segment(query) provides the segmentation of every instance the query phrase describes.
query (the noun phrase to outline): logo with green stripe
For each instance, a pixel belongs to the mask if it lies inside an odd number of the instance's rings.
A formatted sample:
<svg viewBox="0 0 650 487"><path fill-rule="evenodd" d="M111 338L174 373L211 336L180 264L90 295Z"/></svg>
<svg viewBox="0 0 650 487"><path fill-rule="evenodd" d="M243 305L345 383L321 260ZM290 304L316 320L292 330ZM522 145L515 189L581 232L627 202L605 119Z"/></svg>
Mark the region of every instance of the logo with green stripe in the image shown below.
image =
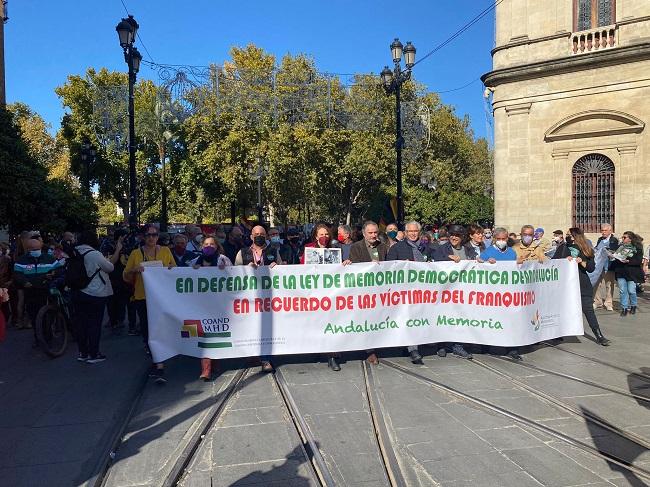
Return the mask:
<svg viewBox="0 0 650 487"><path fill-rule="evenodd" d="M184 320L181 329L181 338L188 339L196 338L198 348L228 348L232 347L232 342L228 340L223 340L231 338L231 333L229 323L229 318L207 318L199 320L197 319Z"/></svg>

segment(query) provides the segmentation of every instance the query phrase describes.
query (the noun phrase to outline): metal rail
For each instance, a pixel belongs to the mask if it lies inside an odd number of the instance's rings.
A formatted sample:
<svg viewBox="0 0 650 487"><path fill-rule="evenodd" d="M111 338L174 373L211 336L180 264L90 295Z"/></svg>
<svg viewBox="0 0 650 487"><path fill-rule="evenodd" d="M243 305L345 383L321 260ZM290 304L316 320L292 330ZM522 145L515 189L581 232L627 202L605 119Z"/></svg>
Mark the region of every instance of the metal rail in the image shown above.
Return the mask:
<svg viewBox="0 0 650 487"><path fill-rule="evenodd" d="M627 373L629 375L645 381L650 383L650 375L639 373L635 371L621 367L599 359L592 357L570 350L561 347L549 342L545 341L541 343L549 347L554 348L558 350L584 358L596 363Z"/></svg>
<svg viewBox="0 0 650 487"><path fill-rule="evenodd" d="M551 404L574 415L582 418L597 425L646 449L650 449L650 442L646 439L635 434L624 431L608 422L592 414L577 409L573 406L550 394L541 391L513 377L508 374L493 367L479 360L475 359L472 363L502 377L516 385L516 386L525 390Z"/></svg>
<svg viewBox="0 0 650 487"><path fill-rule="evenodd" d="M538 422L507 410L488 401L480 399L460 391L454 388L441 383L431 378L418 373L406 367L388 360L383 360L383 364L391 368L444 392L452 395L458 398L499 414L553 437L593 455L615 464L625 469L650 481L650 471L634 465L626 460L570 437L560 432L546 426Z"/></svg>
<svg viewBox="0 0 650 487"><path fill-rule="evenodd" d="M229 400L237 390L250 369L242 369L237 372L230 381L225 389L219 393L214 403L211 407L211 411L201 420L201 423L186 446L177 458L174 463L171 470L162 483L160 487L172 487L177 485L182 479L191 461L206 435L223 412Z"/></svg>
<svg viewBox="0 0 650 487"><path fill-rule="evenodd" d="M310 461L316 475L323 487L335 487L335 482L319 449L316 440L308 426L297 405L290 391L286 380L280 366L278 367L273 375L273 377L291 417L296 430L303 442L303 450L306 456Z"/></svg>
<svg viewBox="0 0 650 487"><path fill-rule="evenodd" d="M391 442L384 417L383 407L378 395L372 366L365 361L362 361L368 402L375 433L388 479L392 487L405 487L408 485L402 473L400 465L396 454Z"/></svg>
<svg viewBox="0 0 650 487"><path fill-rule="evenodd" d="M537 371L571 380L580 383L605 390L619 395L635 399L636 400L650 403L650 397L643 396L610 386L597 383L592 381L542 367L532 364L520 361L516 361L500 356L494 356L492 357L504 362L513 364Z"/></svg>

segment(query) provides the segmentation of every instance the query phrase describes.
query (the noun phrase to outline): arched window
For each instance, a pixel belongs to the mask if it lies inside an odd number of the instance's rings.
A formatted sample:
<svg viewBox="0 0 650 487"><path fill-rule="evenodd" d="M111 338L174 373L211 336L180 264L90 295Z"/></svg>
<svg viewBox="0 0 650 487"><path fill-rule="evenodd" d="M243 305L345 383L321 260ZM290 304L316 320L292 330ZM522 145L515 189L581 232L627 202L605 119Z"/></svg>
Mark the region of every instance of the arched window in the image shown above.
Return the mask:
<svg viewBox="0 0 650 487"><path fill-rule="evenodd" d="M584 31L603 26L611 25L615 23L615 0L574 0L574 9L575 31Z"/></svg>
<svg viewBox="0 0 650 487"><path fill-rule="evenodd" d="M610 159L600 154L590 154L580 158L575 164L572 171L573 193L572 217L574 226L581 228L584 232L599 232L601 223L609 223L614 225L614 180L615 170L614 165Z"/></svg>

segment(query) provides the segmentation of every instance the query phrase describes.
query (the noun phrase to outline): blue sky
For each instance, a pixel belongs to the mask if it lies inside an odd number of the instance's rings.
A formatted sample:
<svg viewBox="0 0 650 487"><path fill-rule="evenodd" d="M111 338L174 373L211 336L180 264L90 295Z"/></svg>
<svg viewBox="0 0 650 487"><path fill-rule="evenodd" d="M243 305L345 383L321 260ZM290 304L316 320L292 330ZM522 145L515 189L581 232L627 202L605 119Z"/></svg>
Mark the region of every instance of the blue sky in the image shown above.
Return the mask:
<svg viewBox="0 0 650 487"><path fill-rule="evenodd" d="M389 45L395 36L403 42L412 41L418 50L416 61L491 4L494 0L413 0L406 2L379 0L301 0L228 2L213 0L123 0L129 11L139 21L141 38L154 61L160 63L205 65L211 63L223 64L232 45L243 46L251 42L276 55L304 53L313 57L320 71L343 73L378 72L390 61ZM9 21L5 26L6 89L8 102L21 101L29 105L57 129L64 110L53 89L64 83L68 74L83 74L88 67L122 70L126 68L114 27L126 13L120 0L9 0ZM491 69L490 51L494 42L494 16L492 12L456 40L415 67L414 76L432 91L444 91L462 87ZM465 89L441 94L443 101L454 106L459 115L469 114L476 136L486 136L487 130L481 82L476 81ZM155 73L143 65L139 76L155 79ZM139 41L138 46L145 59L149 57Z"/></svg>

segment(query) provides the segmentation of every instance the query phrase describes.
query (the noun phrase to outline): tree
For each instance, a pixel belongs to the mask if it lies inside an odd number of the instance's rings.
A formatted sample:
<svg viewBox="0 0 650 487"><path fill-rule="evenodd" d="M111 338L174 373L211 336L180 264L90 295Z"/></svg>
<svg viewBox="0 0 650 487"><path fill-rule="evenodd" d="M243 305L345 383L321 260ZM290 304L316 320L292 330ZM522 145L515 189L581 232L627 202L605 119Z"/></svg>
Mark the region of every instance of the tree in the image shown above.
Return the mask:
<svg viewBox="0 0 650 487"><path fill-rule="evenodd" d="M36 132L27 131L26 136L20 131L26 120L34 120L37 116L22 104L13 113L5 109L0 109L0 176L0 222L8 225L10 232L16 233L22 230L38 228L45 231L60 232L67 229L79 229L96 221L94 203L84 196L66 179L48 178L48 169L43 161L38 159L40 152L34 151L36 139L43 143L42 148L51 145L52 141L32 137ZM33 127L28 122L27 127Z"/></svg>

